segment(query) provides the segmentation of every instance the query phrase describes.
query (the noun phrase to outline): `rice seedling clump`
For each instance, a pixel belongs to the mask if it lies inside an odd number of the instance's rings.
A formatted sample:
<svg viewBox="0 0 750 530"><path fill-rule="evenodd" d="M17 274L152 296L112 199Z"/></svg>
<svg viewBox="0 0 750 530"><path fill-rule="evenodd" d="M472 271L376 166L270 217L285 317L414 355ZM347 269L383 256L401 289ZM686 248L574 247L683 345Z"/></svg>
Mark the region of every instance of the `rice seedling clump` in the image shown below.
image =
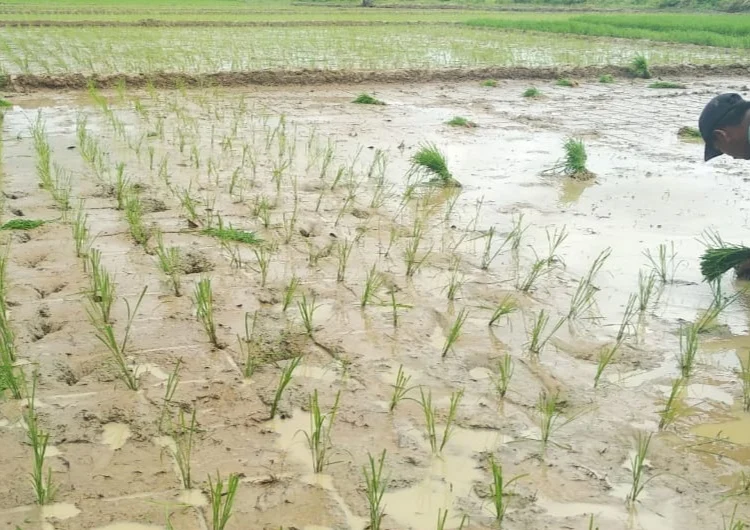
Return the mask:
<svg viewBox="0 0 750 530"><path fill-rule="evenodd" d="M359 104L374 105L384 105L386 103L366 93L363 93L353 100L353 103Z"/></svg>
<svg viewBox="0 0 750 530"><path fill-rule="evenodd" d="M687 89L686 85L679 83L664 81L658 81L650 84L648 88L657 89Z"/></svg>
<svg viewBox="0 0 750 530"><path fill-rule="evenodd" d="M697 128L692 127L688 126L683 126L678 130L677 135L681 140L686 141L701 141L702 139L700 132Z"/></svg>
<svg viewBox="0 0 750 530"><path fill-rule="evenodd" d="M431 184L447 187L461 187L460 183L454 179L447 166L447 162L445 156L435 144L424 144L419 149L412 157L412 163L415 168L420 168L425 170L434 176L430 181Z"/></svg>
<svg viewBox="0 0 750 530"><path fill-rule="evenodd" d="M473 128L477 127L476 123L467 119L466 117L457 116L445 123L448 125L456 127Z"/></svg>
<svg viewBox="0 0 750 530"><path fill-rule="evenodd" d="M541 97L542 93L535 87L531 87L527 89L522 94L524 98L536 98Z"/></svg>

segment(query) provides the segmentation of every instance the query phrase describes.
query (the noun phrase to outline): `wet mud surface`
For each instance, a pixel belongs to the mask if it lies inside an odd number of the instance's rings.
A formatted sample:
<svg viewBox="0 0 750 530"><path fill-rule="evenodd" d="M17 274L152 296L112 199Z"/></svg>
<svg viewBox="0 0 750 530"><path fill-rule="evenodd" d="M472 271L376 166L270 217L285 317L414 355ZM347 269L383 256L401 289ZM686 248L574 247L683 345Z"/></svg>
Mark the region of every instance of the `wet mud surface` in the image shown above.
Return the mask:
<svg viewBox="0 0 750 530"><path fill-rule="evenodd" d="M53 504L38 508L28 479L33 455L26 441L25 400L0 400L0 528L112 529L180 528L211 528L207 476L240 474L234 514L226 528L365 529L369 523L362 467L386 450L385 530L435 529L439 510L450 510L445 528L458 528L465 513L471 529L497 528L491 498L491 459L502 465L506 481L515 476L503 529L586 529L591 515L600 529L717 529L738 502L738 516L749 517L743 478L750 460L750 415L743 410L743 386L737 372L750 350L750 299L743 294L700 334L696 366L680 397L677 418L663 430L657 427L672 380L679 374L680 326L698 320L713 299L699 275L700 232L714 227L726 241L741 243L747 230L747 167L729 160L702 163L702 145L679 140L678 129L694 125L706 100L718 91L743 90L744 78L685 79L688 90L651 91L644 82L581 83L576 89L536 82L544 97L530 101L520 96L530 82L501 80L496 88L453 82L366 86L385 106L353 105L362 86L224 88L109 92L96 104L86 93L50 91L10 94L2 131L3 222L18 216L51 221L27 233L1 233L10 242L7 297L22 370L39 373L36 408L40 426L51 435L47 463L58 490ZM117 294L133 303L146 285L148 289L132 326L127 365L141 378L138 391L128 390L88 318L85 303L90 274L75 253L70 214L66 222L48 192L39 188L30 125L41 110L55 163L71 172L73 204L81 198L104 266L116 277ZM182 270L182 296L175 296L153 253L155 240L138 246L111 192L118 162L143 201L153 204L143 221L191 261ZM627 302L660 243L675 249L667 284L657 282L651 301L626 327L623 343L595 389L594 378L601 349L614 344ZM531 352L531 327L542 310L551 317L547 329L568 315L578 281L604 249L612 249L595 280L594 306L563 323L538 353ZM450 172L464 187L450 192L429 186L408 187L409 160L422 142L434 142L445 152ZM330 411L340 391L327 465L316 474L304 432L310 430L310 395L317 390L322 412ZM542 174L560 162L563 144L570 135L584 139L594 180L585 182ZM418 389L431 393L439 436L445 427L452 393L463 391L451 436L439 454L432 453ZM200 278L211 277L219 348L213 348L196 317L192 294ZM175 457L179 415L196 414L190 488L185 487ZM637 433L653 433L644 474L649 481L632 509L625 503L632 484L631 461ZM262 245L224 244L200 231L219 222L257 233ZM559 415L546 445L541 442L539 396L557 395ZM301 357L274 419L268 419L282 369ZM100 154L86 163L76 129L82 118ZM497 393L498 364L508 354L515 368L504 398ZM399 367L410 377L408 397L388 411ZM361 296L373 266L382 281L364 309ZM517 309L488 327L494 310L509 295ZM121 298L113 308L114 329L122 334L128 315ZM461 313L465 318L458 341L445 351L446 336ZM304 327L299 304L315 303L310 333ZM407 275L407 257L421 233L415 274ZM548 236L565 227L567 236L553 253L548 247ZM238 340L254 318L247 378L247 346ZM284 310L284 290L296 275L300 286ZM176 366L180 379L167 406L164 394ZM444 125L456 115L477 123L472 129ZM545 258L541 273L527 290L524 285L539 258ZM743 287L729 275L723 281L726 296ZM499 247L516 223L518 244ZM185 192L194 199L195 219L183 208ZM264 283L261 268L262 247L270 258ZM344 272L340 257L352 246ZM487 241L493 258L483 264Z"/></svg>

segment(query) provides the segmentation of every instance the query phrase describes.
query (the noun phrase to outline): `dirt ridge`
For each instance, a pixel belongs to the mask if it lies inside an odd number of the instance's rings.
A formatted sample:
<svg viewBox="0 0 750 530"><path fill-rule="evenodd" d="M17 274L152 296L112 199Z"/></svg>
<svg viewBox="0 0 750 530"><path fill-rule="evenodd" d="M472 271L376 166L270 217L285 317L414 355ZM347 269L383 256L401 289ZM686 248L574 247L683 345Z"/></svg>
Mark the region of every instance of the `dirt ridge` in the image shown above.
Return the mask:
<svg viewBox="0 0 750 530"><path fill-rule="evenodd" d="M563 77L579 78L595 78L604 74L626 77L630 76L629 68L618 66L589 66L585 67L555 67L551 68L501 67L430 69L372 70L326 70L322 69L260 70L195 74L160 72L141 74L86 75L82 74L47 75L23 74L10 76L6 89L21 91L36 89L85 89L92 84L101 88L112 88L121 83L133 88L144 87L150 84L157 88L193 87L197 86L302 85L383 83L448 82L490 79L509 80L514 79L551 80ZM694 77L727 76L749 76L750 64L730 64L726 65L690 65L654 66L649 69L655 77L688 75Z"/></svg>

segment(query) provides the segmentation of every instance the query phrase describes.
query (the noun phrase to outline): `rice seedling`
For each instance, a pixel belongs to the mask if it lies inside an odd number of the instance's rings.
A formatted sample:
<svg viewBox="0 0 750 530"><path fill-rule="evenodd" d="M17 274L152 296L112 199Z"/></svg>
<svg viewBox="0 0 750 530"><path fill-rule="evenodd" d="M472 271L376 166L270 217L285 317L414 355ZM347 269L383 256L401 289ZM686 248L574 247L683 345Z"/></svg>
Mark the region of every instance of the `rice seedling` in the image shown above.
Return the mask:
<svg viewBox="0 0 750 530"><path fill-rule="evenodd" d="M198 226L199 217L197 211L198 202L190 194L189 190L183 189L179 192L178 196L181 206L185 213L189 223L194 227Z"/></svg>
<svg viewBox="0 0 750 530"><path fill-rule="evenodd" d="M419 252L419 248L422 242L424 235L424 230L423 221L415 217L411 240L407 245L405 249L406 275L408 277L413 276L421 267L431 252L432 246L427 252L423 254L421 258L416 258Z"/></svg>
<svg viewBox="0 0 750 530"><path fill-rule="evenodd" d="M481 86L486 87L497 87L498 85L497 81L492 79L488 79L481 82Z"/></svg>
<svg viewBox="0 0 750 530"><path fill-rule="evenodd" d="M443 511L443 510L439 508L438 513L437 530L445 530L449 511L447 509ZM464 526L469 523L469 519L468 515L464 514L461 520L459 525L458 530L463 530Z"/></svg>
<svg viewBox="0 0 750 530"><path fill-rule="evenodd" d="M99 341L103 343L109 352L114 362L118 372L118 376L126 385L129 390L138 390L139 386L140 378L136 371L131 369L127 362L126 356L128 349L128 343L133 322L140 306L147 291L147 287L144 287L133 308L127 299L124 299L127 310L127 317L122 340L118 342L112 324L107 320L103 320L100 315L94 310L87 308L89 317L96 330L95 336Z"/></svg>
<svg viewBox="0 0 750 530"><path fill-rule="evenodd" d="M446 125L457 127L470 128L476 128L478 124L464 117L460 116L455 116L450 120L446 122Z"/></svg>
<svg viewBox="0 0 750 530"><path fill-rule="evenodd" d="M498 370L494 381L496 389L501 399L505 397L512 377L514 372L514 363L512 357L506 352L498 363Z"/></svg>
<svg viewBox="0 0 750 530"><path fill-rule="evenodd" d="M523 92L522 96L525 98L538 98L543 94L535 87L529 87Z"/></svg>
<svg viewBox="0 0 750 530"><path fill-rule="evenodd" d="M514 494L508 488L526 475L520 475L516 476L507 481L504 480L503 471L502 466L497 464L492 454L490 460L492 479L490 486L490 496L493 505L495 520L501 528L505 516L509 507L510 499Z"/></svg>
<svg viewBox="0 0 750 530"><path fill-rule="evenodd" d="M365 283L360 301L360 306L362 310L371 302L383 285L384 279L381 273L376 270L376 266L374 263L366 276Z"/></svg>
<svg viewBox="0 0 750 530"><path fill-rule="evenodd" d="M337 392L335 401L330 411L326 414L322 414L320 409L317 388L309 398L310 424L310 432L304 432L307 441L308 447L311 453L314 473L322 473L326 466L330 464L330 453L333 449L331 438L332 429L338 408L341 391Z"/></svg>
<svg viewBox="0 0 750 530"><path fill-rule="evenodd" d="M718 279L729 270L738 266L750 259L750 248L739 245L735 245L724 243L719 240L715 248L708 248L702 256L700 264L702 275L706 281L711 282Z"/></svg>
<svg viewBox="0 0 750 530"><path fill-rule="evenodd" d="M36 157L36 166L37 176L39 180L39 187L50 192L53 188L52 170L51 157L51 149L46 134L44 122L42 118L41 109L32 128L32 133Z"/></svg>
<svg viewBox="0 0 750 530"><path fill-rule="evenodd" d="M268 275L271 260L276 250L275 245L261 245L254 248L253 252L256 258L257 265L261 276L261 287L265 287Z"/></svg>
<svg viewBox="0 0 750 530"><path fill-rule="evenodd" d="M345 278L347 264L353 247L353 243L347 239L338 243L336 247L337 251L338 266L337 271L337 282L343 282Z"/></svg>
<svg viewBox="0 0 750 530"><path fill-rule="evenodd" d="M723 312L743 294L742 290L730 296L724 296L721 287L721 283L717 281L709 284L713 295L711 303L708 308L700 314L699 318L694 323L698 333L702 333L714 327L718 318Z"/></svg>
<svg viewBox="0 0 750 530"><path fill-rule="evenodd" d="M608 74L604 74L599 77L599 82L605 84L609 84L614 82L614 78L612 75Z"/></svg>
<svg viewBox="0 0 750 530"><path fill-rule="evenodd" d="M468 313L465 308L462 308L450 328L443 347L441 356L444 358L448 352L453 350L453 347L460 337L462 328L465 322L468 317Z"/></svg>
<svg viewBox="0 0 750 530"><path fill-rule="evenodd" d="M413 387L408 386L412 376L407 376L403 370L403 365L400 365L398 371L395 384L391 386L394 388L389 405L389 411L393 412L399 402L406 398L407 394L416 387L412 386Z"/></svg>
<svg viewBox="0 0 750 530"><path fill-rule="evenodd" d="M201 231L204 235L214 237L222 241L230 241L252 245L260 243L262 241L252 232L234 228L230 225L229 227L220 226L218 227L206 228Z"/></svg>
<svg viewBox="0 0 750 530"><path fill-rule="evenodd" d="M515 253L519 250L522 240L523 235L529 227L530 225L523 226L523 213L513 214L512 223L513 227L508 237L511 244L511 248Z"/></svg>
<svg viewBox="0 0 750 530"><path fill-rule="evenodd" d="M597 358L597 367L594 379L594 388L597 388L604 371L611 363L620 347L622 343L621 341L617 341L612 345L605 346L599 350Z"/></svg>
<svg viewBox="0 0 750 530"><path fill-rule="evenodd" d="M121 162L116 164L116 173L114 187L114 192L117 203L117 209L122 210L125 206L127 196L131 194L133 190L131 185L130 178L124 174L125 167L124 163Z"/></svg>
<svg viewBox="0 0 750 530"><path fill-rule="evenodd" d="M682 375L685 379L689 379L694 369L694 364L698 349L698 331L696 325L689 324L680 328L680 351L678 357L678 365Z"/></svg>
<svg viewBox="0 0 750 530"><path fill-rule="evenodd" d="M2 329L0 329L0 398L4 397L5 390L9 391L12 399L21 399L22 396L21 391L24 386L24 377L23 372L15 363L15 345L11 342L13 338L12 330L7 326L7 322L3 319Z"/></svg>
<svg viewBox="0 0 750 530"><path fill-rule="evenodd" d="M369 530L381 530L381 523L385 513L385 507L383 503L383 499L387 486L388 478L383 476L383 469L386 457L386 450L383 450L377 464L372 455L368 453L369 468L365 466L363 469L365 484L366 499L368 504L369 526Z"/></svg>
<svg viewBox="0 0 750 530"><path fill-rule="evenodd" d="M511 294L506 294L495 309L491 318L490 317L489 326L494 325L499 319L514 312L518 309L518 305L516 300Z"/></svg>
<svg viewBox="0 0 750 530"><path fill-rule="evenodd" d="M639 271L638 282L638 290L637 294L638 298L638 307L639 311L643 312L647 310L651 303L651 297L654 292L657 279L656 273L652 270L648 275L644 274L643 271Z"/></svg>
<svg viewBox="0 0 750 530"><path fill-rule="evenodd" d="M289 243L294 235L297 222L297 200L295 200L294 206L292 212L288 215L285 211L282 215L283 233L284 234L283 239L283 244L289 244Z"/></svg>
<svg viewBox="0 0 750 530"><path fill-rule="evenodd" d="M547 266L547 259L542 258L534 262L526 277L522 279L519 276L517 287L521 292L528 293L539 278L550 271Z"/></svg>
<svg viewBox="0 0 750 530"><path fill-rule="evenodd" d="M67 221L67 213L71 208L70 197L72 190L72 185L71 183L72 177L71 173L55 163L53 164L54 172L54 178L51 184L50 192L59 209L64 213L62 215L63 221Z"/></svg>
<svg viewBox="0 0 750 530"><path fill-rule="evenodd" d="M750 357L746 356L741 360L739 374L742 386L743 400L743 408L746 412L750 411Z"/></svg>
<svg viewBox="0 0 750 530"><path fill-rule="evenodd" d="M101 263L101 252L97 249L92 249L89 254L90 285L90 289L87 295L90 307L102 322L110 322L111 309L116 298L116 284L113 278Z"/></svg>
<svg viewBox="0 0 750 530"><path fill-rule="evenodd" d="M224 345L219 342L216 330L216 326L214 316L213 293L210 277L204 277L197 282L194 289L193 297L193 301L196 307L196 315L202 326L212 345L217 348L222 349Z"/></svg>
<svg viewBox="0 0 750 530"><path fill-rule="evenodd" d="M528 347L530 353L539 355L546 344L565 322L565 318L561 318L557 323L552 326L551 330L547 333L547 326L550 317L546 311L542 309L533 321L532 327L530 331Z"/></svg>
<svg viewBox="0 0 750 530"><path fill-rule="evenodd" d="M33 461L31 477L32 484L37 504L42 505L50 503L54 498L57 489L52 482L52 470L48 466L46 475L44 471L46 454L49 443L49 433L45 432L38 424L38 418L35 407L35 400L38 375L35 373L32 379L31 391L27 398L27 411L25 415L27 430L27 437L33 451Z"/></svg>
<svg viewBox="0 0 750 530"><path fill-rule="evenodd" d="M286 311L291 304L293 300L298 287L300 283L300 279L294 274L285 288L282 301L282 312L286 312Z"/></svg>
<svg viewBox="0 0 750 530"><path fill-rule="evenodd" d="M632 482L631 489L627 497L628 503L632 505L636 503L638 497L642 492L644 488L655 476L645 479L645 469L646 459L652 436L652 433L645 435L639 432L636 438L635 454L631 458L630 462L632 477Z"/></svg>
<svg viewBox="0 0 750 530"><path fill-rule="evenodd" d="M284 391L292 380L294 370L295 370L303 358L299 356L290 360L286 367L282 369L274 397L270 412L270 419L274 419Z"/></svg>
<svg viewBox="0 0 750 530"><path fill-rule="evenodd" d="M657 89L685 89L688 87L681 83L670 82L666 81L658 81L652 83L648 85L648 88Z"/></svg>
<svg viewBox="0 0 750 530"><path fill-rule="evenodd" d="M569 235L565 224L560 230L556 226L551 234L548 227L545 230L548 246L548 256L546 259L547 265L550 266L555 262L564 263L563 259L557 254L558 249L567 238Z"/></svg>
<svg viewBox="0 0 750 530"><path fill-rule="evenodd" d="M182 259L179 247L165 247L162 232L157 232L156 241L157 239L157 245L155 250L157 257L159 267L169 280L174 293L177 297L181 296L181 289Z"/></svg>
<svg viewBox="0 0 750 530"><path fill-rule="evenodd" d="M429 143L421 145L411 159L413 170L420 169L424 170L433 175L433 177L430 181L431 184L449 187L461 187L460 183L455 180L448 169L445 156L435 144Z"/></svg>
<svg viewBox="0 0 750 530"><path fill-rule="evenodd" d="M165 418L169 415L174 395L179 383L179 370L182 363L182 359L178 359L172 372L170 372L165 385L165 394L162 403L162 408L159 419L158 426L158 432L163 433L163 426Z"/></svg>
<svg viewBox="0 0 750 530"><path fill-rule="evenodd" d="M637 294L631 294L626 304L616 337L616 342L620 343L624 341L627 336L634 328L632 323L633 319L638 311Z"/></svg>
<svg viewBox="0 0 750 530"><path fill-rule="evenodd" d="M577 83L567 78L559 78L556 82L557 87L558 86L565 87L573 87L577 86Z"/></svg>
<svg viewBox="0 0 750 530"><path fill-rule="evenodd" d="M391 298L392 318L393 326L395 329L398 325L398 311L399 305L396 300L395 295L395 289L392 289L390 295L391 293Z"/></svg>
<svg viewBox="0 0 750 530"><path fill-rule="evenodd" d="M420 402L425 418L428 439L433 453L437 454L441 453L454 431L454 426L457 408L463 395L463 390L451 393L449 409L447 414L445 428L439 441L438 439L436 421L437 408L432 406L431 390L425 395L424 391L420 386L420 393L421 397Z"/></svg>
<svg viewBox="0 0 750 530"><path fill-rule="evenodd" d="M638 54L632 59L630 66L631 75L637 78L647 79L651 78L651 74L649 70L648 60L643 54Z"/></svg>
<svg viewBox="0 0 750 530"><path fill-rule="evenodd" d="M737 505L735 504L732 514L728 520L722 515L723 526L723 530L748 530L750 526L745 522L736 518Z"/></svg>
<svg viewBox="0 0 750 530"><path fill-rule="evenodd" d="M37 228L43 225L46 221L42 220L30 219L12 219L4 223L1 227L0 225L0 230L32 230Z"/></svg>
<svg viewBox="0 0 750 530"><path fill-rule="evenodd" d="M73 235L75 244L76 256L78 258L87 258L91 245L93 241L90 237L90 229L88 223L88 215L85 211L85 204L83 199L80 199L72 226Z"/></svg>
<svg viewBox="0 0 750 530"><path fill-rule="evenodd" d="M681 393L686 387L687 380L684 377L674 378L672 382L670 392L665 402L663 409L658 412L660 419L658 428L661 430L665 429L675 421L679 413L678 408Z"/></svg>
<svg viewBox="0 0 750 530"><path fill-rule="evenodd" d="M513 239L514 235L514 231L511 231L497 248L493 251L493 242L496 231L495 227L493 225L487 232L485 236L485 243L480 268L483 270L488 270L492 262L501 254L507 243Z"/></svg>
<svg viewBox="0 0 750 530"><path fill-rule="evenodd" d="M670 248L665 244L660 244L655 255L649 250L644 251L644 254L661 283L666 284L674 281L674 275L679 264L676 260L677 255L674 249L674 243L672 242Z"/></svg>
<svg viewBox="0 0 750 530"><path fill-rule="evenodd" d="M587 159L587 155L584 143L581 139L572 138L568 138L564 145L565 156L564 159L564 171L566 175L573 176L582 175L588 173L586 166Z"/></svg>
<svg viewBox="0 0 750 530"><path fill-rule="evenodd" d="M353 100L353 103L359 104L374 105L384 105L386 103L366 93L362 93Z"/></svg>
<svg viewBox="0 0 750 530"><path fill-rule="evenodd" d="M595 525L595 518L593 514L591 514L589 519L589 523L588 530L599 530L599 526L597 525Z"/></svg>
<svg viewBox="0 0 750 530"><path fill-rule="evenodd" d="M251 378L261 361L258 354L260 345L255 337L255 332L257 321L258 311L256 310L253 314L251 325L250 314L246 312L244 322L245 336L241 337L238 333L237 339L241 357L245 358L244 369L244 377Z"/></svg>
<svg viewBox="0 0 750 530"><path fill-rule="evenodd" d="M302 300L297 302L298 307L305 331L311 337L313 336L314 326L314 316L315 312L320 306L315 304L315 295L310 299L303 293Z"/></svg>
<svg viewBox="0 0 750 530"><path fill-rule="evenodd" d="M151 236L151 230L145 225L143 217L144 215L143 206L139 196L136 192L131 191L125 199L125 212L126 220L129 226L130 234L137 243L145 247Z"/></svg>
<svg viewBox="0 0 750 530"><path fill-rule="evenodd" d="M13 106L12 103L4 99L0 98L0 108L9 108Z"/></svg>
<svg viewBox="0 0 750 530"><path fill-rule="evenodd" d="M450 275L448 285L443 289L447 291L447 298L452 301L455 300L457 295L460 291L465 282L465 276L460 271L460 266L461 260L459 256L454 254L451 258L450 271Z"/></svg>
<svg viewBox="0 0 750 530"><path fill-rule="evenodd" d="M173 454L179 470L182 484L185 489L192 489L191 462L191 457L196 429L196 409L193 407L189 422L186 421L184 411L180 408L178 415L177 425L172 427L172 434L175 444L175 448Z"/></svg>
<svg viewBox="0 0 750 530"><path fill-rule="evenodd" d="M211 521L212 523L211 530L224 530L228 522L231 517L235 498L238 488L240 478L238 474L231 473L227 480L225 490L225 483L217 471L216 483L213 482L210 476L208 477L209 487L209 498L211 506L212 516Z"/></svg>

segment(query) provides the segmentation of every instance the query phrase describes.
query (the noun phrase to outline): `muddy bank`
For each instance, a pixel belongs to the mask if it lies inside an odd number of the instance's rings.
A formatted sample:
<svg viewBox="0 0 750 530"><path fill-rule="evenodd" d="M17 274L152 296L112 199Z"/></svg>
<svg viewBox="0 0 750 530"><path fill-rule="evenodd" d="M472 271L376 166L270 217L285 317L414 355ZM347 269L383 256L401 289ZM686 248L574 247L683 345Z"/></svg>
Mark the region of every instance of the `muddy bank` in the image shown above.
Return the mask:
<svg viewBox="0 0 750 530"><path fill-rule="evenodd" d="M563 77L580 78L594 78L604 74L629 77L629 68L617 66L533 68L519 67L436 69L368 70L322 70L308 69L286 70L260 70L241 72L224 72L205 74L164 73L129 75L94 75L72 74L56 76L25 74L11 76L7 85L8 89L19 91L38 89L85 89L92 83L101 88L112 88L123 82L129 87L138 88L152 85L157 88L196 87L218 86L237 87L252 85L270 86L283 85L312 85L377 83L381 84L473 81L487 79L512 80L553 80ZM730 65L695 65L655 66L651 68L653 76L730 77L747 75L750 71L750 65L734 64Z"/></svg>

